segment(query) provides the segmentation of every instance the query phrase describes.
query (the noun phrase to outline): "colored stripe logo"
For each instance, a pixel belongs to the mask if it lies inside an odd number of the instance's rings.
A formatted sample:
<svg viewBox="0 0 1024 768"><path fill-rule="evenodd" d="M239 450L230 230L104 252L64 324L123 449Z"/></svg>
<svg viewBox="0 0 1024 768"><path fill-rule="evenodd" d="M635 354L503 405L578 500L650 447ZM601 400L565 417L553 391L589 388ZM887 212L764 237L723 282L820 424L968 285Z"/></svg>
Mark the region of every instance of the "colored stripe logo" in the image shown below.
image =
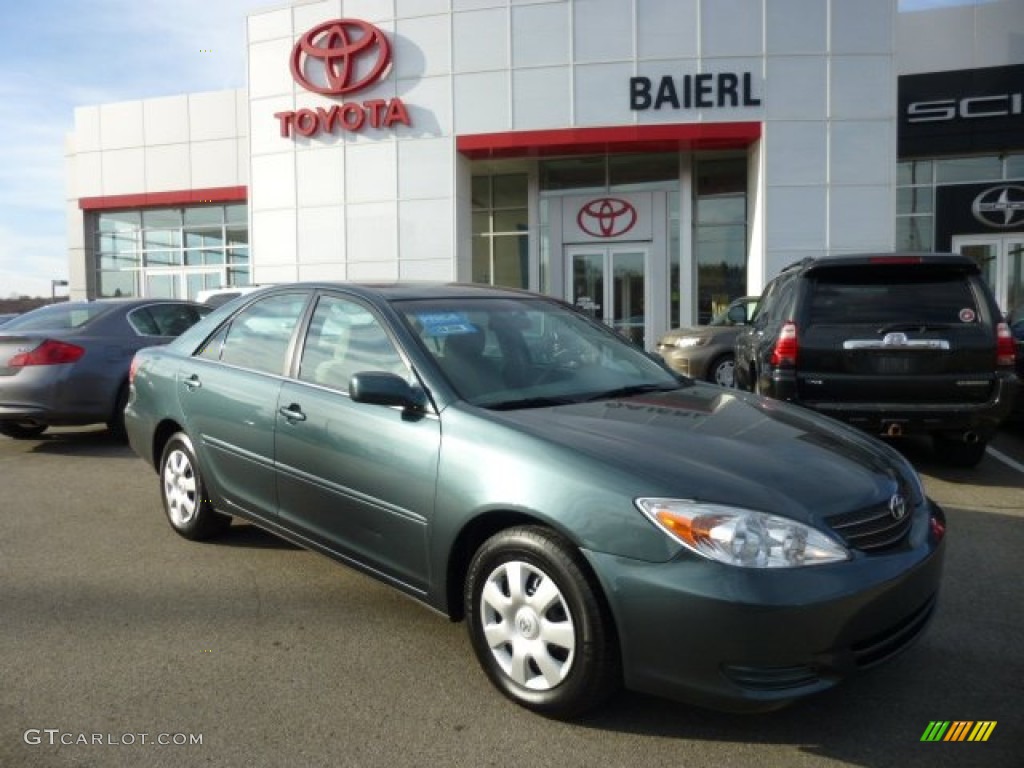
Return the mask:
<svg viewBox="0 0 1024 768"><path fill-rule="evenodd" d="M975 742L988 741L998 721L930 721L919 741L926 742L935 742L939 741L956 742L970 741Z"/></svg>

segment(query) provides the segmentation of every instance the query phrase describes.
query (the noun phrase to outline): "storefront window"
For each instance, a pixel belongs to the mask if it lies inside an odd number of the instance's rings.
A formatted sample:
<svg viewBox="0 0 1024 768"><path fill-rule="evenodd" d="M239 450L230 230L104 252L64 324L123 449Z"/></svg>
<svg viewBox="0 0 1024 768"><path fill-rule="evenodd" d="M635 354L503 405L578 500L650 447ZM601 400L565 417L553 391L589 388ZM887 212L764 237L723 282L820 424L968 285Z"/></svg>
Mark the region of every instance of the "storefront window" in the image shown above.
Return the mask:
<svg viewBox="0 0 1024 768"><path fill-rule="evenodd" d="M972 157L943 159L935 161L936 183L947 183L998 180L1002 178L1002 164L999 158L994 156L985 156L983 157Z"/></svg>
<svg viewBox="0 0 1024 768"><path fill-rule="evenodd" d="M540 190L545 191L570 190L578 191L599 190L606 188L606 157L577 157L544 161L540 164L539 175Z"/></svg>
<svg viewBox="0 0 1024 768"><path fill-rule="evenodd" d="M679 168L679 157L677 153L664 153L660 154L628 155L612 155L608 157L608 188L624 191L643 185L647 186L656 182L667 182L677 185L680 173Z"/></svg>
<svg viewBox="0 0 1024 768"><path fill-rule="evenodd" d="M934 249L933 238L934 221L932 216L910 216L908 217L898 217L896 223L896 244L897 250L914 251L930 251Z"/></svg>
<svg viewBox="0 0 1024 768"><path fill-rule="evenodd" d="M731 300L745 294L747 279L747 201L746 158L698 160L695 179L694 224L694 247L697 270L697 298L698 322L708 323L712 316L725 308Z"/></svg>
<svg viewBox="0 0 1024 768"><path fill-rule="evenodd" d="M978 182L1016 181L1024 177L1024 154L1001 156L992 155L986 156L954 157L902 161L898 163L898 184L896 192L896 246L897 250L930 251L935 249L936 203L936 190L943 185Z"/></svg>
<svg viewBox="0 0 1024 768"><path fill-rule="evenodd" d="M898 184L902 186L913 185L930 185L934 182L933 167L933 162L930 160L915 160L913 161L906 161L898 163Z"/></svg>
<svg viewBox="0 0 1024 768"><path fill-rule="evenodd" d="M1009 179L1024 179L1024 154L1010 155L1005 158L1005 165L1004 178Z"/></svg>
<svg viewBox="0 0 1024 768"><path fill-rule="evenodd" d="M95 241L98 295L103 297L136 295L192 298L203 288L251 284L246 204L230 204L97 213Z"/></svg>
<svg viewBox="0 0 1024 768"><path fill-rule="evenodd" d="M933 187L902 187L897 190L897 214L912 214L931 213L933 209Z"/></svg>
<svg viewBox="0 0 1024 768"><path fill-rule="evenodd" d="M668 299L670 311L669 320L670 325L676 325L681 323L681 286L680 211L680 193L671 191L668 196L668 250L670 278L669 283L669 295Z"/></svg>
<svg viewBox="0 0 1024 768"><path fill-rule="evenodd" d="M473 203L472 222L473 229L472 248L472 282L518 288L529 288L528 229L528 177L525 173L475 176L472 181L472 199Z"/></svg>
<svg viewBox="0 0 1024 768"><path fill-rule="evenodd" d="M137 284L138 272L123 270L117 271L100 271L98 275L98 290L97 294L99 298L109 298L132 297L137 295Z"/></svg>

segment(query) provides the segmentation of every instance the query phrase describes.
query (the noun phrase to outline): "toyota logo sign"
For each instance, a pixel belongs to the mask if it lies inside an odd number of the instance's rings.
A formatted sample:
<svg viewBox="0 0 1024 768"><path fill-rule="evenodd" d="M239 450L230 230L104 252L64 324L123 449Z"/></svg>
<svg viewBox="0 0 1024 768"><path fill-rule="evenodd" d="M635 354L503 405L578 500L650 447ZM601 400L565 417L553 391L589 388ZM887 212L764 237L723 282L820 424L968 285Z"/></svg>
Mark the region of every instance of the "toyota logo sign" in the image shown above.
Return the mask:
<svg viewBox="0 0 1024 768"><path fill-rule="evenodd" d="M307 90L326 95L341 95L362 90L372 85L384 75L391 62L390 46L384 34L376 27L362 20L338 19L323 23L307 31L294 46L291 56L291 70L294 80ZM306 73L312 69L311 62L316 62L315 71L323 74L322 85Z"/></svg>
<svg viewBox="0 0 1024 768"><path fill-rule="evenodd" d="M592 200L584 204L580 209L577 215L577 224L582 231L594 237L601 238L611 238L620 236L630 231L636 224L638 217L636 209L630 202L619 198L604 197Z"/></svg>
<svg viewBox="0 0 1024 768"><path fill-rule="evenodd" d="M385 77L391 66L391 48L386 36L380 29L365 21L354 19L335 19L317 25L302 35L291 50L290 67L293 80L306 90L327 96L343 96L367 89ZM341 131L355 132L367 125L372 128L389 128L397 123L411 127L409 114L401 98L373 98L360 102L346 102L274 113L280 124L281 137L300 136L310 138L322 133Z"/></svg>

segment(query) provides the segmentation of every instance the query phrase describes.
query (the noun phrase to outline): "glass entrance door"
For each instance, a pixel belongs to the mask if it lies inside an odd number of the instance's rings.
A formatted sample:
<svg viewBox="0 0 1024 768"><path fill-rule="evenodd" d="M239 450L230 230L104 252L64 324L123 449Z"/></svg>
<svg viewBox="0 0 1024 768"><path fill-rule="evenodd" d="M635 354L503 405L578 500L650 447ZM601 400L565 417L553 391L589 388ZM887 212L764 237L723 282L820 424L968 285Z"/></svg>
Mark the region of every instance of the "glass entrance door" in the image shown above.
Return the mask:
<svg viewBox="0 0 1024 768"><path fill-rule="evenodd" d="M569 294L567 300L581 310L615 329L640 346L647 347L650 341L647 337L648 318L647 311L649 290L648 281L648 249L627 244L616 246L574 246L566 248L566 261L569 271L567 283Z"/></svg>
<svg viewBox="0 0 1024 768"><path fill-rule="evenodd" d="M980 266L984 277L993 290L1000 308L1007 313L1024 304L1024 234L1012 235L964 236L953 237L952 250L972 257Z"/></svg>

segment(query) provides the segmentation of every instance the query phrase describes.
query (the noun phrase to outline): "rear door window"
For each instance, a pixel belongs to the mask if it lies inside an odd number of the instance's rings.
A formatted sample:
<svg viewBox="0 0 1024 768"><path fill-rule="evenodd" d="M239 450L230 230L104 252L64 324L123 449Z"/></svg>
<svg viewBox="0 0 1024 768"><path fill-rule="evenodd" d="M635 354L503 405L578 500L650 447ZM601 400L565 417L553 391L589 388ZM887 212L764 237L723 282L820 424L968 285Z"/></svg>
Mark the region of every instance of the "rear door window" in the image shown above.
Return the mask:
<svg viewBox="0 0 1024 768"><path fill-rule="evenodd" d="M216 359L228 364L277 375L283 375L287 364L287 354L293 333L301 318L308 298L308 292L273 295L249 305L235 316L227 327L223 328L205 344L198 354L203 358Z"/></svg>

